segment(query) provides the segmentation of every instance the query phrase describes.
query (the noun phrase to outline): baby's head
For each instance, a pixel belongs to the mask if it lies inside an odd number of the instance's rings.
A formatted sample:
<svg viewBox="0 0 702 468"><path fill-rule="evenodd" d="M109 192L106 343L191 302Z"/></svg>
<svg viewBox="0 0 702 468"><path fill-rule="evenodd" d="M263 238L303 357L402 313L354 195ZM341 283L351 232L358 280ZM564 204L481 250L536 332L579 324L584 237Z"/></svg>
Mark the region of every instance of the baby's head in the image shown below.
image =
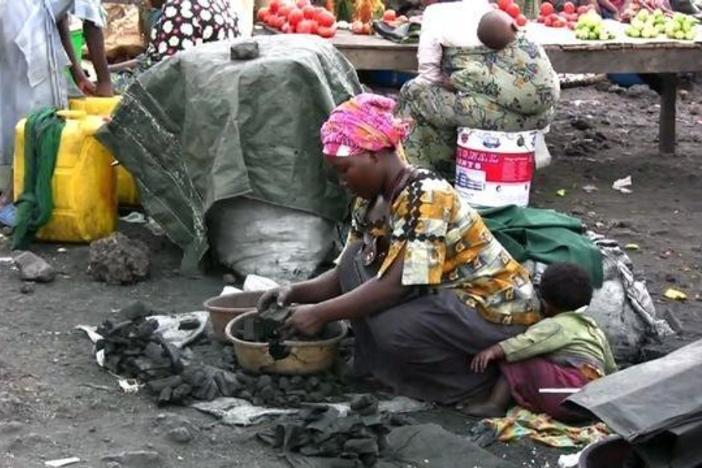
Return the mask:
<svg viewBox="0 0 702 468"><path fill-rule="evenodd" d="M590 275L581 267L572 263L554 263L547 268L542 275L540 287L541 296L545 306L543 312L545 316L551 317L563 312L573 311L588 305L592 299L593 291Z"/></svg>
<svg viewBox="0 0 702 468"><path fill-rule="evenodd" d="M496 50L502 50L516 39L517 26L511 16L504 12L499 10L493 10L483 15L479 23L477 32L478 38L486 47Z"/></svg>

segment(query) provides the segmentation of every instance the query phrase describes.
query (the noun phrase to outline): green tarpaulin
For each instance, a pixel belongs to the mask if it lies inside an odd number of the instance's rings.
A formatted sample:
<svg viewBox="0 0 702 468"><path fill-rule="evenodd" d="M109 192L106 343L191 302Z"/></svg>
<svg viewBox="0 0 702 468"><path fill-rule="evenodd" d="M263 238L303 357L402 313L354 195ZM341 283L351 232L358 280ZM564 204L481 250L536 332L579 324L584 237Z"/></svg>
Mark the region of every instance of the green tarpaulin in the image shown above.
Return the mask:
<svg viewBox="0 0 702 468"><path fill-rule="evenodd" d="M354 68L328 41L308 36L279 35L255 38L261 52L258 58L246 61L230 60L230 43L207 44L178 54L147 71L127 90L111 122L100 131L98 137L136 177L145 209L164 229L171 240L184 249L183 269L193 269L208 249L205 215L215 202L242 196L311 213L333 221L344 220L349 200L324 164L319 135L320 126L335 106L362 91Z"/></svg>
<svg viewBox="0 0 702 468"><path fill-rule="evenodd" d="M583 235L583 226L581 220L547 209L525 208L514 206L506 206L498 208L481 209L480 213L492 233L517 261L524 262L530 260L547 264L558 262L570 262L578 264L591 274L594 288L601 288L603 281L602 256L598 247Z"/></svg>

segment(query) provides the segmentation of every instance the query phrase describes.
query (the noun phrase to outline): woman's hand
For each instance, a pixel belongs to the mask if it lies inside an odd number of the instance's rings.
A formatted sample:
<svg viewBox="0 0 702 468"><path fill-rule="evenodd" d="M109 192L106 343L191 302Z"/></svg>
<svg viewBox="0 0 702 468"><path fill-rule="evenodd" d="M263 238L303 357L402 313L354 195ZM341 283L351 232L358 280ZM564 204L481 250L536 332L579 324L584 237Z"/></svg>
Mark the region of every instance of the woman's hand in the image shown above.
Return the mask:
<svg viewBox="0 0 702 468"><path fill-rule="evenodd" d="M259 299L257 303L257 310L260 312L268 309L273 303L277 303L281 307L289 304L290 300L289 299L292 293L293 289L292 285L287 285L265 291Z"/></svg>
<svg viewBox="0 0 702 468"><path fill-rule="evenodd" d="M83 69L77 68L79 69L72 68L71 71L72 76L77 86L82 93L87 96L94 96L96 93L96 85L92 82L89 79L82 70Z"/></svg>
<svg viewBox="0 0 702 468"><path fill-rule="evenodd" d="M470 366L471 371L475 373L482 373L492 361L498 361L504 359L505 355L500 345L496 344L478 353L471 361Z"/></svg>
<svg viewBox="0 0 702 468"><path fill-rule="evenodd" d="M314 305L300 305L293 308L293 313L286 323L286 327L296 330L306 336L313 336L322 331L326 323L318 307Z"/></svg>

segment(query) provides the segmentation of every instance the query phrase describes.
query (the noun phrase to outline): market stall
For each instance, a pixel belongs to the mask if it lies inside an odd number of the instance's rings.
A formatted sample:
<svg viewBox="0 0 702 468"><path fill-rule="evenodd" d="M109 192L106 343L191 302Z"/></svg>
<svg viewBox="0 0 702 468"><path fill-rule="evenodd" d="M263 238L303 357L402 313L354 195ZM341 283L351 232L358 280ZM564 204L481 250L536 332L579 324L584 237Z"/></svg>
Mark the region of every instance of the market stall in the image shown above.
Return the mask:
<svg viewBox="0 0 702 468"><path fill-rule="evenodd" d="M615 34L615 39L607 41L584 41L576 39L571 30L548 28L540 24L531 23L527 27L528 32L543 44L555 69L560 73L662 73L663 90L661 96L659 147L661 153L675 153L676 73L702 71L702 33L693 41L679 41L664 39L635 39L624 35L624 25L612 21L611 26ZM417 44L398 44L376 36L354 35L345 31L339 31L331 41L358 70L398 70L409 71L417 69Z"/></svg>

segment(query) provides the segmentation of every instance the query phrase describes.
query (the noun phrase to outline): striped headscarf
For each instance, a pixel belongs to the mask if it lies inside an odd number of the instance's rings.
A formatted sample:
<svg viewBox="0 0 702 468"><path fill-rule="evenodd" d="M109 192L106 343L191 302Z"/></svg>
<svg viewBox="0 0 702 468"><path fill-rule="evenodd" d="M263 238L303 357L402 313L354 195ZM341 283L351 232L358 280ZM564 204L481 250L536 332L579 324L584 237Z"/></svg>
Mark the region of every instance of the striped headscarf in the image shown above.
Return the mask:
<svg viewBox="0 0 702 468"><path fill-rule="evenodd" d="M348 100L333 110L329 118L322 127L321 136L325 155L340 157L346 157L368 152L375 152L385 149L401 149L401 143L409 134L411 127L410 123L394 116L395 101L389 98L373 94L364 93Z"/></svg>

